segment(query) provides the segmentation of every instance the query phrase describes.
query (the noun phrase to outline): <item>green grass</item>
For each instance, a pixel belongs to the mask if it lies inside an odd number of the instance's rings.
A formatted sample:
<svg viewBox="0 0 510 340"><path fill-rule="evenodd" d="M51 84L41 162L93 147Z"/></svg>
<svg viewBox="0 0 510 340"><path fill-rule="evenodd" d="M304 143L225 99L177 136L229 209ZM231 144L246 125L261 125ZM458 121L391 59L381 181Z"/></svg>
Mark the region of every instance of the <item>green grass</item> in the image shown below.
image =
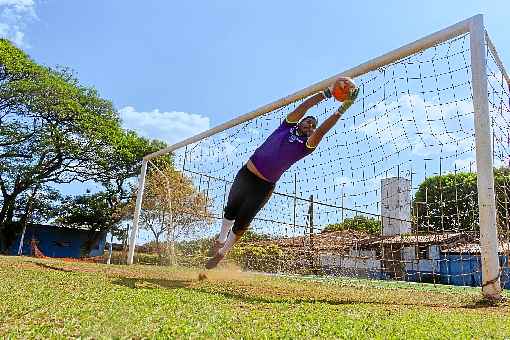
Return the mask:
<svg viewBox="0 0 510 340"><path fill-rule="evenodd" d="M286 277L250 275L228 270L208 273L209 280L197 281L198 272L192 270L150 266L113 266L11 257L0 257L0 338L41 338L86 337L101 338L122 337L161 338L240 338L248 339L273 338L454 338L510 338L510 305L507 301L493 306L481 300L479 289L444 286L422 285L363 280Z"/></svg>

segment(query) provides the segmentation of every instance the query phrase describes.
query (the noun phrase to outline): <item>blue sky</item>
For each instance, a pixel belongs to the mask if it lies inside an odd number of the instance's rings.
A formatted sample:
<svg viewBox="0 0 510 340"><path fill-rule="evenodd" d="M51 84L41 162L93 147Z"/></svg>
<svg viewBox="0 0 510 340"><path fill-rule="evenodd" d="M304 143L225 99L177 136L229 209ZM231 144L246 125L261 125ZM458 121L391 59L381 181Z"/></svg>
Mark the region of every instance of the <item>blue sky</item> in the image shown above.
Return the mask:
<svg viewBox="0 0 510 340"><path fill-rule="evenodd" d="M96 87L102 96L111 100L122 113L127 127L138 130L149 137L160 137L172 142L246 112L420 37L478 13L485 14L486 25L504 61L510 60L510 49L508 45L508 12L510 5L507 1L386 1L344 2L341 7L338 1L262 1L250 2L228 1L210 1L196 2L148 0L142 2L113 0L62 1L52 0L0 0L0 34L14 40L38 62L51 66L64 65L73 68L81 82Z"/></svg>

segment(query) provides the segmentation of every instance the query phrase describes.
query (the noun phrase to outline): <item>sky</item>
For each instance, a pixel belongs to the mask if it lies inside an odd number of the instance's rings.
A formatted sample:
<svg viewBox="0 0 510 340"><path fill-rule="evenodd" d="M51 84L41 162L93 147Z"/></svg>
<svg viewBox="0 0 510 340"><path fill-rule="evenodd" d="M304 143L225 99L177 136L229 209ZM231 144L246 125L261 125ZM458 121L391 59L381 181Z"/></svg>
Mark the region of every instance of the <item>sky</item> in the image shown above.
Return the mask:
<svg viewBox="0 0 510 340"><path fill-rule="evenodd" d="M0 0L0 35L12 40L36 61L49 66L64 65L73 69L81 82L97 89L101 96L112 101L121 114L124 126L152 138L160 138L172 143L247 112L402 45L478 13L485 14L486 26L504 61L510 60L510 47L508 43L508 13L510 3L506 1L366 1L361 5L356 2L320 1L258 1L254 2L222 1L191 2L154 0L139 1L101 0L74 1L52 0Z"/></svg>

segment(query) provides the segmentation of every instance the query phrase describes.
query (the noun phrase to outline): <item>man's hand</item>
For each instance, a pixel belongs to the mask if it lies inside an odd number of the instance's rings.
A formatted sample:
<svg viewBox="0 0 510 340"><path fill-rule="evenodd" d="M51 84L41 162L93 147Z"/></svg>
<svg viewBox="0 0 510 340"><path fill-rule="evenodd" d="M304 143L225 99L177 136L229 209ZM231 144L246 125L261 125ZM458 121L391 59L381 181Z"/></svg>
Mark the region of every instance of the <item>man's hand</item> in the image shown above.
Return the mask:
<svg viewBox="0 0 510 340"><path fill-rule="evenodd" d="M354 85L350 90L348 99L344 100L340 108L336 111L321 124L312 134L308 139L306 145L310 148L315 148L319 144L323 137L336 123L340 119L342 115L353 103L356 99L359 92L359 88ZM345 78L350 81L352 81L348 78Z"/></svg>
<svg viewBox="0 0 510 340"><path fill-rule="evenodd" d="M359 88L357 87L355 87L351 89L349 94L349 98L343 102L339 109L337 110L338 114L342 114L353 104L357 97L359 93Z"/></svg>

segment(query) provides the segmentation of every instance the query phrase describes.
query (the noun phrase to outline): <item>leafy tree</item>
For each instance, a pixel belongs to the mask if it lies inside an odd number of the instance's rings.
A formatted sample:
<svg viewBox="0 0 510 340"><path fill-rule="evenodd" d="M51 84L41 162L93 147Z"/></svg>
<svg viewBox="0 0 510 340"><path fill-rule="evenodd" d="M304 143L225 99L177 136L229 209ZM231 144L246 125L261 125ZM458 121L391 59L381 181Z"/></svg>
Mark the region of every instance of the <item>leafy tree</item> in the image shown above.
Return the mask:
<svg viewBox="0 0 510 340"><path fill-rule="evenodd" d="M506 239L510 239L510 168L504 166L495 170L494 174L495 180L496 202L497 219L498 231L501 235L506 235Z"/></svg>
<svg viewBox="0 0 510 340"><path fill-rule="evenodd" d="M469 172L460 172L437 176L429 177L421 183L415 195L413 203L413 218L415 231L422 232L465 231L479 231L478 222L479 217L478 208L477 174ZM505 223L509 216L510 176L510 168L503 167L494 170L498 225Z"/></svg>
<svg viewBox="0 0 510 340"><path fill-rule="evenodd" d="M140 171L141 160L146 155L161 149L167 146L165 143L157 140L150 141L137 135L131 131L124 131L119 128L112 132L113 134L109 136L109 144L110 151L106 154L94 164L95 168L94 174L92 177L94 181L101 184L105 189L105 194L109 195L108 199L112 204L116 203L125 205L131 200L133 192L133 183L132 179L138 175ZM172 162L171 154L160 158L160 162L167 166L171 166Z"/></svg>
<svg viewBox="0 0 510 340"><path fill-rule="evenodd" d="M163 143L144 139L131 132L122 131L118 114L113 108L110 102L101 98L94 89L82 86L70 71L64 68L53 69L36 64L23 52L4 39L0 39L0 224L0 251L5 250L13 240L13 222L17 221L16 215L25 210L28 200L24 199L35 187L42 188L58 183L69 183L75 181L96 181L104 186L110 202L124 203L130 199L131 190L128 182L139 172L139 166L143 155L163 147Z"/></svg>
<svg viewBox="0 0 510 340"><path fill-rule="evenodd" d="M416 221L414 229L419 232L436 232L456 230L474 230L478 218L477 187L477 180L476 173L461 172L459 173L453 173L440 176L433 176L426 179L421 183L415 195L413 205L414 221Z"/></svg>
<svg viewBox="0 0 510 340"><path fill-rule="evenodd" d="M117 130L113 131L114 135L110 136L110 142L111 152L105 155L104 159L95 164L96 170L92 177L97 182L103 185L105 191L90 195L80 195L73 198L69 197L65 200L59 222L69 227L87 227L90 231L90 240L83 252L88 253L102 231L107 231L121 237L127 237L121 222L129 219L132 215L132 210L130 204L134 197L133 193L132 180L139 172L140 162L144 155L167 146L159 141L149 141L130 131ZM161 163L171 167L171 155L161 158Z"/></svg>
<svg viewBox="0 0 510 340"><path fill-rule="evenodd" d="M94 245L105 231L113 231L116 227L127 214L126 204L118 204L112 196L106 192L98 192L100 193L82 195L71 197L67 197L64 201L61 208L61 213L57 220L60 224L73 228L84 228L89 230L89 237L83 246L82 251L83 254L88 254Z"/></svg>
<svg viewBox="0 0 510 340"><path fill-rule="evenodd" d="M17 200L17 208L14 213L16 220L9 225L9 228L4 228L4 235L8 239L14 239L29 223L44 223L56 217L59 211L59 204L61 197L59 192L49 186L34 186L32 190L21 193Z"/></svg>
<svg viewBox="0 0 510 340"><path fill-rule="evenodd" d="M54 183L66 183L76 180L88 180L94 168L93 164L99 160L108 148L106 142L111 130L119 126L118 117L112 108L111 103L98 97L95 90L80 86L71 73L65 69L54 70L37 65L22 52L5 39L0 41L0 178L0 189L2 196L2 206L0 210L0 249L7 245L3 232L13 220L20 196L34 187Z"/></svg>
<svg viewBox="0 0 510 340"><path fill-rule="evenodd" d="M45 223L57 217L60 210L60 203L62 198L59 192L50 186L47 185L43 186L34 186L28 191L24 192L18 196L15 214L14 214L17 221L21 222L25 221L28 223Z"/></svg>
<svg viewBox="0 0 510 340"><path fill-rule="evenodd" d="M147 175L145 191L140 219L141 227L151 232L154 236L156 245L160 249L161 236L165 235L168 241L169 251L172 262L175 262L175 243L178 238L188 236L200 229L206 227L210 223L212 218L208 208L208 202L204 194L196 190L192 181L180 172L174 169L172 165L167 162L159 162L156 166L151 168ZM131 204L135 204L134 198Z"/></svg>
<svg viewBox="0 0 510 340"><path fill-rule="evenodd" d="M325 227L321 232L327 232L349 230L353 230L365 232L371 234L381 234L382 229L380 221L374 218L359 215L352 218L346 218L343 222L334 224L330 224Z"/></svg>

